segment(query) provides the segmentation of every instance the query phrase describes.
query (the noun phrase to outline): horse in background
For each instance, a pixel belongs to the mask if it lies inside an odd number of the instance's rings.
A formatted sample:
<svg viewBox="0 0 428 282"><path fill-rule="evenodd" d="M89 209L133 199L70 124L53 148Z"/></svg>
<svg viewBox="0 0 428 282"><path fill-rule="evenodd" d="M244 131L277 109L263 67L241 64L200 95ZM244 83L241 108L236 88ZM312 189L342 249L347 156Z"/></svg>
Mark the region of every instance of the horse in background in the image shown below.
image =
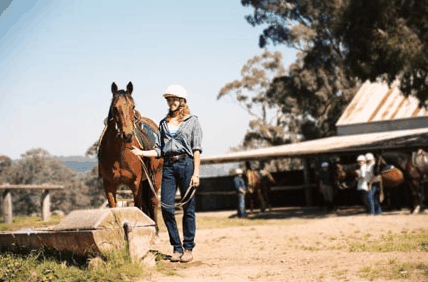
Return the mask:
<svg viewBox="0 0 428 282"><path fill-rule="evenodd" d="M257 199L259 203L261 211L264 212L267 208L271 208L269 201L269 191L270 187L275 181L275 180L268 170L261 170L257 171L252 169L250 164L247 161L245 173L249 197L250 209L251 213L253 212L254 204L255 200Z"/></svg>
<svg viewBox="0 0 428 282"><path fill-rule="evenodd" d="M152 135L159 131L157 125L150 119L141 117L135 109L135 104L132 96L133 86L131 82L128 83L126 91L118 89L117 85L113 82L111 88L113 96L109 111L106 127L99 143L98 157L99 169L99 175L103 180L103 184L110 208L117 208L117 200L116 196L118 187L122 185L128 186L132 192L134 200L134 205L141 210L155 222L157 232L158 230L157 217L157 208L159 204L158 198L161 182L163 160L154 158L144 158L143 160L131 152L133 146L143 149L152 149L154 146L155 139ZM153 192L147 179L150 178L155 187ZM148 172L148 176L144 171L143 165L146 165Z"/></svg>
<svg viewBox="0 0 428 282"><path fill-rule="evenodd" d="M428 175L428 153L420 149L418 152L402 152L394 151L382 152L379 157L379 161L382 167L389 165L393 165L401 171L403 172L405 182L411 191L412 195L411 213L416 213L421 212L425 209L424 200L424 190L423 179Z"/></svg>
<svg viewBox="0 0 428 282"><path fill-rule="evenodd" d="M347 202L353 202L352 198L358 197L364 205L367 206L367 201L364 195L357 190L359 165L355 163L349 164L343 164L339 162L333 164L333 168L334 172L333 171L334 193L334 199L336 202L338 197L345 197Z"/></svg>

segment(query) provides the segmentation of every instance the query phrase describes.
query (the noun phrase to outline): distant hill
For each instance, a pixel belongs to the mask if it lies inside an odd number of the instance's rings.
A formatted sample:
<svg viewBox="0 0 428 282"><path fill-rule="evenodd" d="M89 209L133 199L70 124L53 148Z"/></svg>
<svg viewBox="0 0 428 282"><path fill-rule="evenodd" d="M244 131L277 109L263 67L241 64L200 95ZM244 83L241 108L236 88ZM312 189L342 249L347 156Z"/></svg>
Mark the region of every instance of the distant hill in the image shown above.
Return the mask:
<svg viewBox="0 0 428 282"><path fill-rule="evenodd" d="M98 160L95 158L91 158L83 156L56 156L56 158L60 159L64 164L64 165L73 170L78 172L83 173L90 170L97 164Z"/></svg>

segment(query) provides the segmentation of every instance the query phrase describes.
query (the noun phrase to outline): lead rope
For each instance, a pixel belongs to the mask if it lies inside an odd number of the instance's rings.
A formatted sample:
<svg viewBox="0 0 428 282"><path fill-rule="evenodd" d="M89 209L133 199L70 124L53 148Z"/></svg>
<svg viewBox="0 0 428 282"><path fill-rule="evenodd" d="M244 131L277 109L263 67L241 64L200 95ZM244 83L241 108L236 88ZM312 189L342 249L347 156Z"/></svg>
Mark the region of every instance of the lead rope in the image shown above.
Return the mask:
<svg viewBox="0 0 428 282"><path fill-rule="evenodd" d="M161 206L165 208L178 207L182 207L188 203L194 196L196 192L196 188L189 185L189 186L185 194L182 198L180 202L175 205L168 205L162 202L160 198L158 196L155 190L147 169L146 165L139 155L138 157L143 166L144 171L148 180L150 188L157 199L161 204ZM189 191L192 191L190 195L189 197ZM185 200L187 196L188 198L189 199Z"/></svg>

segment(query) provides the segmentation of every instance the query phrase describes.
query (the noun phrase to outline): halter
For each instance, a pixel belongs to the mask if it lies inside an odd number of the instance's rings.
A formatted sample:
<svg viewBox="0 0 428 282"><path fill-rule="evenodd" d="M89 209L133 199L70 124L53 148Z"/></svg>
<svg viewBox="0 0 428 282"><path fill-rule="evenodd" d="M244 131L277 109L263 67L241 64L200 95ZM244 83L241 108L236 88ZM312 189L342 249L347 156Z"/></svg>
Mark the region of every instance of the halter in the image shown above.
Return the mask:
<svg viewBox="0 0 428 282"><path fill-rule="evenodd" d="M126 139L124 133L120 128L117 121L116 120L112 110L113 106L115 103L115 101L113 101L110 107L109 116L109 120L108 118L107 124L109 124L112 122L114 122L114 128L116 132L116 138ZM133 128L135 128L136 124L137 124L138 120L134 120ZM133 115L135 118L135 109L133 109ZM134 129L131 134L133 138L134 136ZM125 95L123 94L116 94L119 95ZM131 100L133 101L132 97Z"/></svg>

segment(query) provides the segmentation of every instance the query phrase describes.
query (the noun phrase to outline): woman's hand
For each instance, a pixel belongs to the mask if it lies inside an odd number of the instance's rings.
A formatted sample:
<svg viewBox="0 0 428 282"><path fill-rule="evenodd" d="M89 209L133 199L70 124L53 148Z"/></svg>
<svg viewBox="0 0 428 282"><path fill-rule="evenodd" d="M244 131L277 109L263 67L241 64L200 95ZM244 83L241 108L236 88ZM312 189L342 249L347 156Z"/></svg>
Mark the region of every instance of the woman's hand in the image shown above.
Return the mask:
<svg viewBox="0 0 428 282"><path fill-rule="evenodd" d="M190 184L191 187L199 187L200 183L200 180L198 175L192 175L191 181Z"/></svg>
<svg viewBox="0 0 428 282"><path fill-rule="evenodd" d="M138 156L143 156L144 152L144 151L139 149L134 146L131 148L131 152Z"/></svg>

